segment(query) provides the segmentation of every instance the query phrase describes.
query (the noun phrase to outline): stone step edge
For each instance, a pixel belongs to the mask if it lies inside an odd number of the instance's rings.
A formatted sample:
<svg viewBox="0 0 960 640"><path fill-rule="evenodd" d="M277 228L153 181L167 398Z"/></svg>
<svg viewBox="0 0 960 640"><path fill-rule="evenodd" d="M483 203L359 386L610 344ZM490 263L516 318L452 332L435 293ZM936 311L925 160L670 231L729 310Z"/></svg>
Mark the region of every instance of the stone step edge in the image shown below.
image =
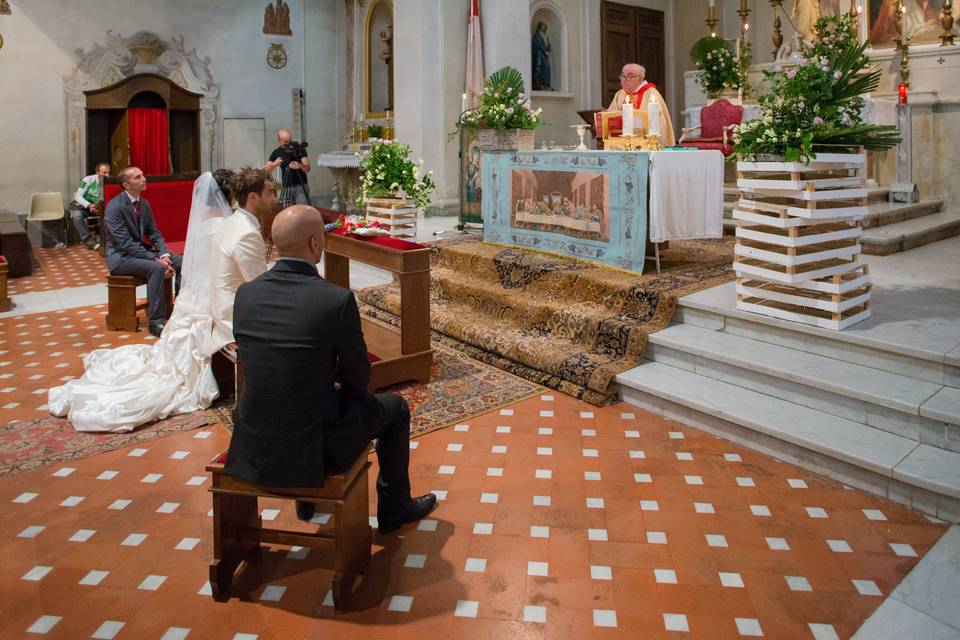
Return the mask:
<svg viewBox="0 0 960 640"><path fill-rule="evenodd" d="M946 365L945 357L935 357L928 353L911 349L905 351L896 349L880 341L839 331L829 331L810 326L777 319L732 308L717 309L712 306L694 301L684 300L689 296L683 296L678 299L678 309L689 309L701 314L713 316L723 319L730 318L752 324L773 327L777 329L799 333L829 342L851 344L882 353L887 353L937 365Z"/></svg>
<svg viewBox="0 0 960 640"><path fill-rule="evenodd" d="M734 367L766 375L802 386L860 401L865 401L913 416L922 416L922 405L936 395L943 386L923 380L876 369L863 365L848 362L813 353L805 353L817 359L828 360L845 365L851 369L851 374L869 374L875 371L884 375L901 377L919 383L938 386L925 400L916 406L893 400L883 394L860 390L852 395L847 388L816 376L795 372L783 366L779 367L754 363L747 358L736 355L738 350L711 350L687 343L673 337L677 330L671 331L674 327L684 327L684 331L692 331L710 333L718 345L725 341L735 343L743 341L759 342L765 348L783 352L785 364L791 352L801 353L795 349L771 343L756 341L740 336L689 325L672 325L672 326L650 335L649 342L656 346L661 346L713 360ZM960 424L960 416L956 416L955 424ZM790 380L790 375L801 380Z"/></svg>
<svg viewBox="0 0 960 640"><path fill-rule="evenodd" d="M864 229L861 238L861 243L880 244L895 244L909 237L923 234L960 224L960 213L935 212L924 216L884 226ZM901 229L907 229L925 222L925 227L910 230L900 234Z"/></svg>
<svg viewBox="0 0 960 640"><path fill-rule="evenodd" d="M626 376L631 372L616 375L613 382L621 388L636 390L690 409L704 415L724 420L740 427L841 462L869 472L941 495L955 501L960 501L960 454L920 444L899 436L813 409L768 396L764 397L783 405L783 409L820 414L826 422L847 423L847 427L867 433L874 432L888 439L902 440L908 450L891 468L880 462L861 459L839 450L817 445L815 441L807 440L743 415L736 415L699 403L688 384L684 385L684 396L663 388L645 387ZM913 459L924 455L935 455L941 458L958 461L956 466L946 465L956 470L956 484L946 484L930 477L923 477L916 467L910 469ZM715 385L732 394L737 393L759 396L764 395L746 389L660 363L647 362L632 371L646 367L661 367L683 376L697 378L700 384Z"/></svg>

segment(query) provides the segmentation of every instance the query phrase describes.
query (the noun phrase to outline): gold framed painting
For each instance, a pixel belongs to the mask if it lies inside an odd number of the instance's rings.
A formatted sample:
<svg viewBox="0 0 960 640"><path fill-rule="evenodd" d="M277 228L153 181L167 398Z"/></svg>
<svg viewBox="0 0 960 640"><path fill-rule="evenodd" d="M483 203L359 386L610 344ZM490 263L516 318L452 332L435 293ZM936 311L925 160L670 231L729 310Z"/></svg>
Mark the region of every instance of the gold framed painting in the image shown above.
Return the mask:
<svg viewBox="0 0 960 640"><path fill-rule="evenodd" d="M939 37L943 32L940 22L940 15L944 4L943 0L902 0L903 10L903 36L912 45L939 42ZM900 2L896 0L867 0L867 38L873 47L894 47L897 33L894 17ZM960 17L960 2L953 2L953 13L955 18ZM960 29L956 23L953 29L954 34L960 34Z"/></svg>

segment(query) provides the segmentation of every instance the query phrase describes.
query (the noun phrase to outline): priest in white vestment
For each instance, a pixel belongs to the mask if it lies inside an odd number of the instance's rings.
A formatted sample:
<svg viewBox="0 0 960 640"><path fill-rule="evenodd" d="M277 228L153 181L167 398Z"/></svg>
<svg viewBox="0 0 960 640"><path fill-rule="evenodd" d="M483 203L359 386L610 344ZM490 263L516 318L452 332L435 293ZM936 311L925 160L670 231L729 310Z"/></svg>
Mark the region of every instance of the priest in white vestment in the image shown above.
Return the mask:
<svg viewBox="0 0 960 640"><path fill-rule="evenodd" d="M628 95L635 109L647 111L651 102L655 99L659 102L660 110L660 141L663 146L674 146L676 141L671 119L665 102L655 85L645 80L645 69L642 65L631 63L624 66L620 75L621 88L615 95L607 111L620 111Z"/></svg>

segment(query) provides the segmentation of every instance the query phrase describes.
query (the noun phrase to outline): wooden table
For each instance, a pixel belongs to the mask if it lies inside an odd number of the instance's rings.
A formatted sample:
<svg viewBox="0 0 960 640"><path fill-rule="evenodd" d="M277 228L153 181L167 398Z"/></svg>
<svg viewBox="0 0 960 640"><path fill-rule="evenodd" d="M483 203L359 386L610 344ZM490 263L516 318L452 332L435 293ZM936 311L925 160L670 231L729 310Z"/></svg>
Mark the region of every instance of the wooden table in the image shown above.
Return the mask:
<svg viewBox="0 0 960 640"><path fill-rule="evenodd" d="M349 288L349 261L356 260L390 271L399 278L401 299L400 330L367 317L361 319L363 332L369 351L381 359L372 363L369 392L412 379L424 384L429 381L433 352L431 348L429 296L430 284L430 250L426 248L402 250L346 236L331 234L326 235L325 256L325 278L330 282Z"/></svg>

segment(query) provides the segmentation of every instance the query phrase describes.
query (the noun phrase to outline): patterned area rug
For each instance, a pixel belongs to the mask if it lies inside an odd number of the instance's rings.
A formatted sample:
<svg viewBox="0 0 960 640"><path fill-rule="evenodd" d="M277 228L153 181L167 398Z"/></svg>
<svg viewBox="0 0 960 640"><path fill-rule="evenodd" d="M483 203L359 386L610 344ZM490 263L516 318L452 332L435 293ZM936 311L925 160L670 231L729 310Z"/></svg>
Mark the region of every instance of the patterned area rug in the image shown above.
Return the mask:
<svg viewBox="0 0 960 640"><path fill-rule="evenodd" d="M733 240L672 242L671 249L661 253L662 273L637 274L538 252L497 246L468 239L432 242L431 285L431 325L439 341L475 358L521 377L603 407L615 398L608 388L615 375L642 362L648 335L670 324L679 296L732 280ZM400 299L398 282L360 291L361 312L395 326L399 324Z"/></svg>
<svg viewBox="0 0 960 640"><path fill-rule="evenodd" d="M162 420L129 433L119 434L84 433L75 431L67 419L50 417L27 421L12 422L0 428L0 476L33 470L145 442L180 432L194 429L216 422L207 412L196 412Z"/></svg>
<svg viewBox="0 0 960 640"><path fill-rule="evenodd" d="M398 393L406 399L411 410L411 438L417 437L433 431L459 423L497 408L537 394L543 391L542 387L461 354L434 341L434 359L429 383L400 385L384 390ZM218 405L209 410L216 420L232 429L232 405Z"/></svg>

